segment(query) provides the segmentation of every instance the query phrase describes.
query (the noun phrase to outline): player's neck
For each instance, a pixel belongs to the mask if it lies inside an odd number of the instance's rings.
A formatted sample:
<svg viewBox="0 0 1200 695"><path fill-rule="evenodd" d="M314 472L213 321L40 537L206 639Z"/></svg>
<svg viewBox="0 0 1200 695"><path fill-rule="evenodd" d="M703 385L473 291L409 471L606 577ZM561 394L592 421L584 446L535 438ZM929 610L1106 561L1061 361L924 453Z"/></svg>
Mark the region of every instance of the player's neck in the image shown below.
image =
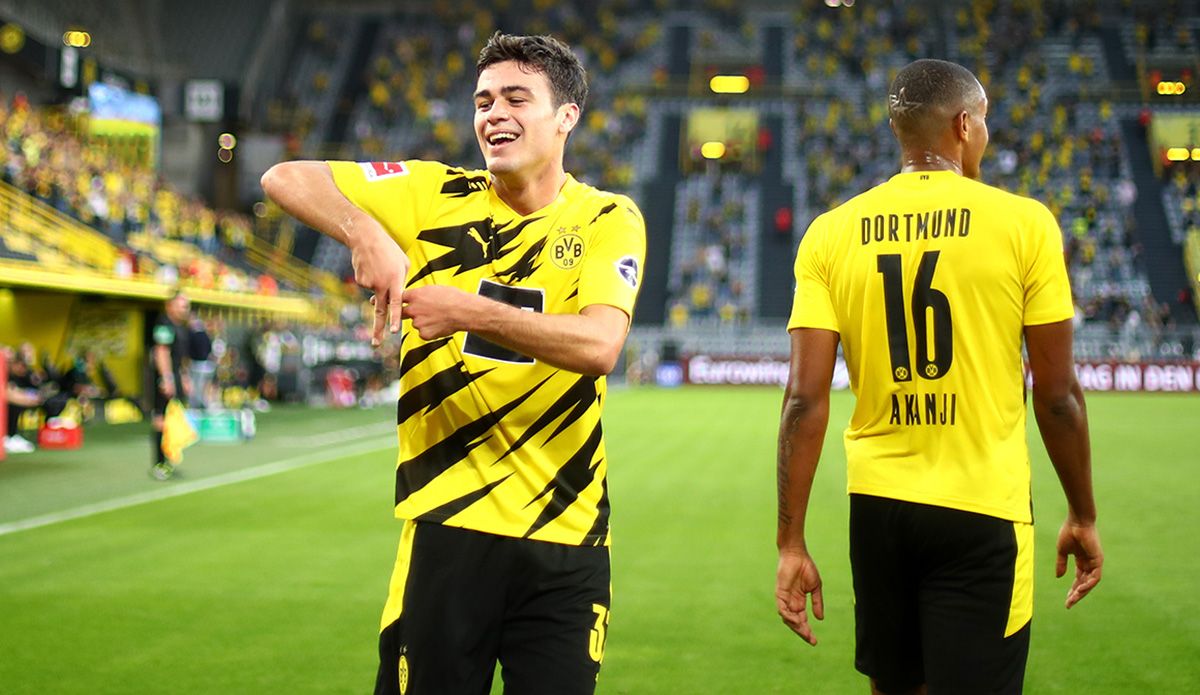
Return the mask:
<svg viewBox="0 0 1200 695"><path fill-rule="evenodd" d="M930 149L915 149L902 151L901 173L905 173L925 171L952 171L960 175L964 174L961 159L940 153Z"/></svg>
<svg viewBox="0 0 1200 695"><path fill-rule="evenodd" d="M552 203L565 183L567 176L560 163L548 165L532 175L525 173L514 173L503 175L492 174L493 187L500 199L514 211L523 216L531 214Z"/></svg>

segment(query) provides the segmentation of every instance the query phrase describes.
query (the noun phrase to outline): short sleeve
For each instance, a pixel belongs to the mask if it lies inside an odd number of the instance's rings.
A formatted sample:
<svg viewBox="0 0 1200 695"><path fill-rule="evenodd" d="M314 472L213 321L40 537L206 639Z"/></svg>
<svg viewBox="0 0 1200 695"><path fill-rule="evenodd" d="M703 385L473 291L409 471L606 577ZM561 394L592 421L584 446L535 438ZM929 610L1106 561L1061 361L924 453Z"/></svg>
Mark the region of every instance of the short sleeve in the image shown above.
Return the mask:
<svg viewBox="0 0 1200 695"><path fill-rule="evenodd" d="M424 221L429 217L449 168L442 163L416 160L397 162L363 162L331 161L327 162L332 172L335 184L351 203L381 223L403 250L408 251Z"/></svg>
<svg viewBox="0 0 1200 695"><path fill-rule="evenodd" d="M1038 204L1033 217L1034 223L1028 233L1029 246L1025 255L1024 312L1023 324L1027 326L1053 323L1073 318L1074 309L1063 247L1061 230L1053 215L1045 206Z"/></svg>
<svg viewBox="0 0 1200 695"><path fill-rule="evenodd" d="M163 323L159 323L154 326L153 333L153 340L155 345L159 345L168 346L173 345L176 339L176 331L173 326Z"/></svg>
<svg viewBox="0 0 1200 695"><path fill-rule="evenodd" d="M617 207L597 218L594 232L590 234L580 273L579 290L579 308L595 304L611 305L624 311L632 318L636 298L642 279L646 242L644 220L636 205L625 196L617 196L613 204Z"/></svg>
<svg viewBox="0 0 1200 695"><path fill-rule="evenodd" d="M817 218L810 226L800 243L794 268L796 287L788 329L803 328L818 328L839 332L838 323L831 296L828 260L823 252L824 247L823 216Z"/></svg>

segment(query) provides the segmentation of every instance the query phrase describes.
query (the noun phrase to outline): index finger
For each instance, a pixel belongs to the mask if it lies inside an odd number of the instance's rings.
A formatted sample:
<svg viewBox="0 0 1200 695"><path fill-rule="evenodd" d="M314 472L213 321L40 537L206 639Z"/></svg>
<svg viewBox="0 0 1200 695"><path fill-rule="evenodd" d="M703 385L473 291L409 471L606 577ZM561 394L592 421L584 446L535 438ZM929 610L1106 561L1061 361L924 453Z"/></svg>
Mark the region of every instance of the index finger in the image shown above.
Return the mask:
<svg viewBox="0 0 1200 695"><path fill-rule="evenodd" d="M779 610L779 614L784 623L795 633L811 645L815 646L817 641L808 623L806 610L802 608L799 610L792 610L790 607L780 606Z"/></svg>
<svg viewBox="0 0 1200 695"><path fill-rule="evenodd" d="M1100 573L1098 569L1083 572L1078 574L1068 594L1065 607L1069 609L1089 594L1091 590L1097 586L1100 580Z"/></svg>
<svg viewBox="0 0 1200 695"><path fill-rule="evenodd" d="M394 334L399 332L402 318L403 300L403 292L402 287L394 287L389 290L389 301L387 307L388 312L390 315L390 331Z"/></svg>
<svg viewBox="0 0 1200 695"><path fill-rule="evenodd" d="M371 302L374 306L371 345L377 347L382 343L384 327L386 322L387 304L378 294L371 297Z"/></svg>

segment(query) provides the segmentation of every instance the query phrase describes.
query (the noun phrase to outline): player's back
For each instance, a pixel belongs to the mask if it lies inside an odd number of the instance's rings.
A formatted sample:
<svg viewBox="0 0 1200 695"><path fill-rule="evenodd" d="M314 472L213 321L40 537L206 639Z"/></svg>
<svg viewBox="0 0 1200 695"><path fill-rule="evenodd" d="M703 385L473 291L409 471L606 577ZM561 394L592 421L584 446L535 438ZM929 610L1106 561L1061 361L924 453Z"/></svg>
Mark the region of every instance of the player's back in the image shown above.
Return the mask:
<svg viewBox="0 0 1200 695"><path fill-rule="evenodd" d="M837 329L858 403L845 435L850 491L957 508L1023 521L1029 520L1029 474L1024 422L1022 330L1025 325L1058 321L1072 315L1058 225L1044 205L948 172L903 173L820 217L809 230L797 261L798 301L792 324ZM830 308L826 320L820 318L822 303Z"/></svg>

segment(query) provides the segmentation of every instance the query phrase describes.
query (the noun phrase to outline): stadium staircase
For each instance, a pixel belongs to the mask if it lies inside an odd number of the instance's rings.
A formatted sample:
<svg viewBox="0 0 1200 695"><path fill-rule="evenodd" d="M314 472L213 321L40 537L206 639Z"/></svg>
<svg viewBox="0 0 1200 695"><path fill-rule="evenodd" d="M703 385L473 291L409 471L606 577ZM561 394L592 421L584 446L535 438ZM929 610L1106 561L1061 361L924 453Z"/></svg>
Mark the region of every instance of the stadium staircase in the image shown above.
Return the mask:
<svg viewBox="0 0 1200 695"><path fill-rule="evenodd" d="M1131 84L1136 82L1137 78L1135 67L1125 57L1125 51L1120 31L1117 27L1107 23L1101 30L1101 43L1108 67L1110 77L1114 82L1124 84Z"/></svg>
<svg viewBox="0 0 1200 695"><path fill-rule="evenodd" d="M368 62L376 45L376 41L383 23L378 17L369 16L361 20L358 37L346 66L334 112L324 141L328 143L351 142L353 134L348 132L351 118L356 101L356 96L367 92L366 76L368 72Z"/></svg>
<svg viewBox="0 0 1200 695"><path fill-rule="evenodd" d="M661 325L664 321L668 295L668 280L670 273L671 250L674 245L674 233L677 219L675 199L677 186L680 180L678 146L681 136L682 120L679 115L662 114L657 116L660 135L657 145L658 175L643 185L640 208L644 216L647 234L645 281L640 291L639 306L634 319L638 324Z"/></svg>
<svg viewBox="0 0 1200 695"><path fill-rule="evenodd" d="M771 147L763 154L759 208L760 230L765 230L760 234L758 250L759 267L757 292L758 296L758 316L768 319L786 319L790 314L793 296L794 280L792 263L780 260L794 258L795 250L791 230L775 231L773 225L776 211L782 208L792 209L795 201L793 187L783 176L783 156L781 147ZM775 115L763 119L762 127L768 129L774 142L782 142L784 131L783 118Z"/></svg>
<svg viewBox="0 0 1200 695"><path fill-rule="evenodd" d="M1134 205L1137 238L1142 247L1142 258L1154 297L1160 302L1166 302L1171 306L1173 319L1180 325L1196 325L1197 314L1192 308L1177 302L1180 289L1192 286L1184 267L1182 248L1172 239L1170 226L1163 203L1162 183L1153 170L1145 129L1134 119L1121 119L1121 129L1138 195Z"/></svg>

